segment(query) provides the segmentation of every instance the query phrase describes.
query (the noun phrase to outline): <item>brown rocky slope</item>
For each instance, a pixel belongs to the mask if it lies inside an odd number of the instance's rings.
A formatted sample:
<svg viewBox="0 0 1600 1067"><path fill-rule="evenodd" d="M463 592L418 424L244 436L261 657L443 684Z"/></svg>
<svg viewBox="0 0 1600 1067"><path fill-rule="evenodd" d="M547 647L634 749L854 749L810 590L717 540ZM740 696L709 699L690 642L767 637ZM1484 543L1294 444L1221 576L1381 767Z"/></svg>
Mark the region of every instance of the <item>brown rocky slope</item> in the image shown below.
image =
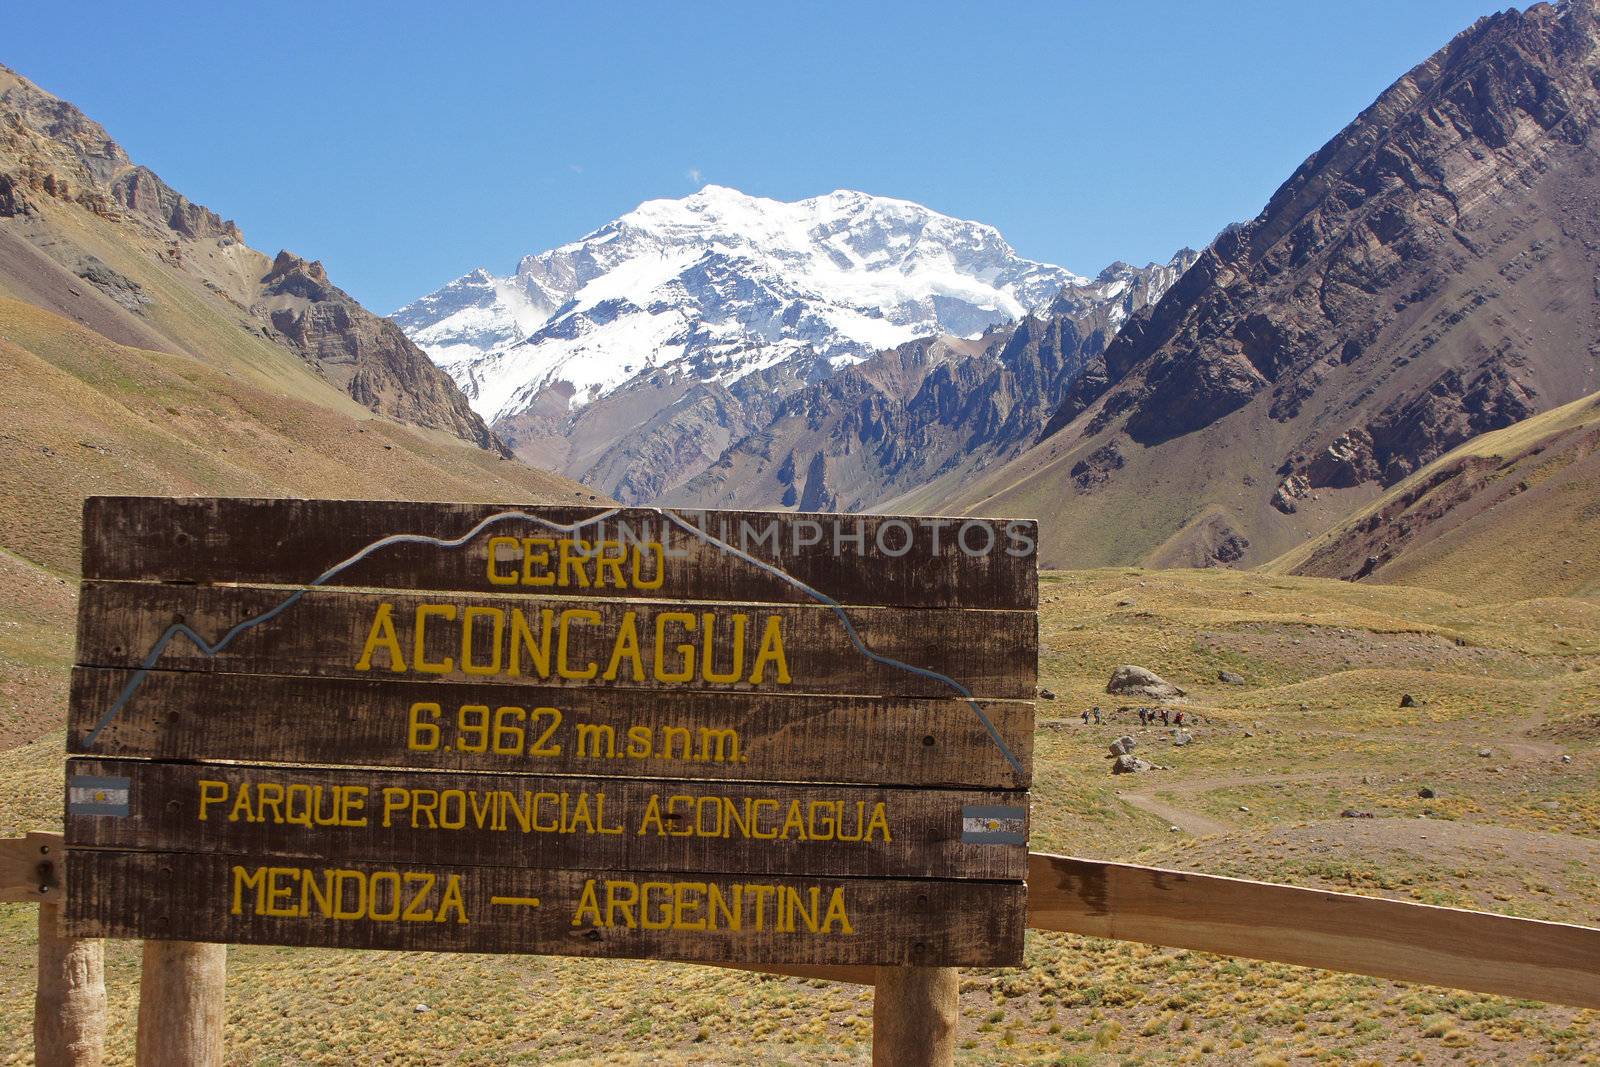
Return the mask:
<svg viewBox="0 0 1600 1067"><path fill-rule="evenodd" d="M908 495L926 499L951 490L979 472L998 467L1033 443L1087 361L1101 353L1121 322L1161 295L1193 263L1196 253L1185 248L1165 264L1113 264L1091 282L1066 287L1040 316L1031 315L976 338L943 337L914 340L768 402L771 411L694 479L660 493L665 501L704 507L779 507L807 510L887 510L901 505Z"/></svg>
<svg viewBox="0 0 1600 1067"><path fill-rule="evenodd" d="M82 498L93 493L375 497L598 503L597 493L506 457L448 380L389 325L329 284L321 266L284 254L274 262L243 244L234 225L196 205L136 165L78 110L0 69L0 555L22 571L62 584L76 572ZM55 715L61 706L56 692L36 706ZM18 649L0 639L0 662Z"/></svg>
<svg viewBox="0 0 1600 1067"><path fill-rule="evenodd" d="M1046 518L1044 559L1059 565L1144 561L1167 564L1251 563L1270 558L1321 531L1398 481L1466 440L1600 388L1594 367L1600 329L1600 37L1592 0L1484 17L1402 78L1291 176L1256 219L1223 233L1158 304L1126 325L1102 355L1090 361L1031 452L942 503ZM1080 485L1071 473L1110 449L1122 455L1121 465L1091 487Z"/></svg>
<svg viewBox="0 0 1600 1067"><path fill-rule="evenodd" d="M1266 565L1269 571L1371 582L1421 585L1474 599L1513 600L1531 595L1600 597L1600 394L1593 395L1476 438L1423 468L1329 531Z"/></svg>
<svg viewBox="0 0 1600 1067"><path fill-rule="evenodd" d="M227 337L229 347L266 341L289 352L370 410L416 426L443 430L483 448L505 451L450 380L389 321L372 314L329 281L321 265L281 252L274 260L246 246L238 226L172 189L148 168L136 164L97 122L7 68L0 67L0 292L62 314L122 344L213 359L222 322L246 337Z"/></svg>

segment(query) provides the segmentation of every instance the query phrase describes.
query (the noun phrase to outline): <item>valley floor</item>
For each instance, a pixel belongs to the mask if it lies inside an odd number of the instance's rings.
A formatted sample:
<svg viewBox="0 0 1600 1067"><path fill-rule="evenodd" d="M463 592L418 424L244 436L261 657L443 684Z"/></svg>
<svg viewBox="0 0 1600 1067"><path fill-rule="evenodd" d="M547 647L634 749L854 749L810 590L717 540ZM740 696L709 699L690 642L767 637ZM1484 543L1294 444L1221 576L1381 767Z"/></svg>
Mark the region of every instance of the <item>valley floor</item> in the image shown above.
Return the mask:
<svg viewBox="0 0 1600 1067"><path fill-rule="evenodd" d="M1428 590L1222 571L1100 571L1045 574L1041 590L1041 683L1057 696L1039 704L1032 848L1600 925L1600 600L1561 597L1486 604ZM692 966L552 958L234 948L229 955L228 1061L243 1064L453 1063L865 1063L870 1055L870 990ZM1600 1063L1600 1013L1133 944L1057 935L1032 935L1024 969L964 972L961 1060L970 1064ZM48 731L64 707L74 591L63 577L0 555L6 586L23 590L0 608L0 745L0 835L59 826L62 733ZM34 925L32 907L0 904L1 1063L29 1063ZM1194 741L1180 748L1103 691L1113 666L1138 663L1189 689ZM112 942L107 955L114 1063L130 1063L139 960L134 942ZM1161 769L1113 780L1106 745L1126 731ZM1108 722L1085 726L1080 712L1098 703ZM1217 681L1223 669L1243 677L1244 685Z"/></svg>

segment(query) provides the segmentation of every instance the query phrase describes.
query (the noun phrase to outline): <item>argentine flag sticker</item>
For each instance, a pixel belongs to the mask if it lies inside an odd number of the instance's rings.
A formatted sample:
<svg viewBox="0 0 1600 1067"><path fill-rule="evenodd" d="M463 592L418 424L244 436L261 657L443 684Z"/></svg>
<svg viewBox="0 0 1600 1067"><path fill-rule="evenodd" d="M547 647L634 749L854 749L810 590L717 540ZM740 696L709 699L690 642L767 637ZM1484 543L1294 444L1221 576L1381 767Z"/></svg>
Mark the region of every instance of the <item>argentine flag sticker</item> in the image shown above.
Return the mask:
<svg viewBox="0 0 1600 1067"><path fill-rule="evenodd" d="M72 776L68 782L68 815L93 815L128 816L130 811L130 793L131 779L124 777Z"/></svg>
<svg viewBox="0 0 1600 1067"><path fill-rule="evenodd" d="M963 809L961 842L965 843L984 844L1025 844L1026 809L1021 807L993 805L965 805Z"/></svg>

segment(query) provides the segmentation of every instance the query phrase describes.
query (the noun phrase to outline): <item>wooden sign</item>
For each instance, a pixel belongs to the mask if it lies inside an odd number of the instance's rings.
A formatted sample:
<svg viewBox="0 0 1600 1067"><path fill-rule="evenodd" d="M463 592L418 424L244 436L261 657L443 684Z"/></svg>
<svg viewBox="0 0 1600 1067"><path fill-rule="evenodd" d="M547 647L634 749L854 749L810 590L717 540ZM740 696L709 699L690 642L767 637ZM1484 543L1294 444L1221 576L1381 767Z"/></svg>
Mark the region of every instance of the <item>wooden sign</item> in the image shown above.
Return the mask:
<svg viewBox="0 0 1600 1067"><path fill-rule="evenodd" d="M1032 706L1018 701L984 701L983 710L1002 738L1025 740L1010 746L1024 768L1016 770L964 700L660 690L645 693L623 688L581 690L581 710L575 710L576 690L507 683L402 682L385 679L273 678L270 712L260 705L260 676L157 670L146 675L129 700L86 748L83 741L133 681L133 670L78 667L72 674L73 751L106 756L384 766L433 769L915 785L1015 789L1027 786Z"/></svg>
<svg viewBox="0 0 1600 1067"><path fill-rule="evenodd" d="M838 609L820 605L710 605L638 600L601 602L508 594L365 592L313 588L296 598L290 624L256 627L213 654L186 640L170 642L162 651L162 665L178 670L409 680L494 680L554 686L658 688L950 697L950 678L991 698L1025 699L1033 695L1037 651L1035 614L1021 611L958 612L947 609L853 608L847 613L852 629L842 627ZM282 589L84 581L79 599L79 660L96 666L137 667L173 625L186 625L201 635L223 635L240 620L264 617L286 600ZM926 673L913 673L896 664L913 662ZM862 647L885 659L868 658Z"/></svg>
<svg viewBox="0 0 1600 1067"><path fill-rule="evenodd" d="M854 605L1034 610L1038 604L1033 521L635 508L524 507L513 505L312 500L97 497L85 501L84 575L115 581L197 582L218 581L297 586L311 581L304 567L331 569L366 553L319 585L411 589L487 589L600 597L815 603L796 582ZM473 533L463 552L439 547ZM752 564L744 556L781 569L786 579ZM538 524L521 520L518 514L537 514Z"/></svg>
<svg viewBox="0 0 1600 1067"><path fill-rule="evenodd" d="M68 736L68 921L79 934L300 945L636 956L754 963L1004 965L1021 962L1036 654L1034 523L1017 521L381 502L92 498L85 506L85 567Z"/></svg>

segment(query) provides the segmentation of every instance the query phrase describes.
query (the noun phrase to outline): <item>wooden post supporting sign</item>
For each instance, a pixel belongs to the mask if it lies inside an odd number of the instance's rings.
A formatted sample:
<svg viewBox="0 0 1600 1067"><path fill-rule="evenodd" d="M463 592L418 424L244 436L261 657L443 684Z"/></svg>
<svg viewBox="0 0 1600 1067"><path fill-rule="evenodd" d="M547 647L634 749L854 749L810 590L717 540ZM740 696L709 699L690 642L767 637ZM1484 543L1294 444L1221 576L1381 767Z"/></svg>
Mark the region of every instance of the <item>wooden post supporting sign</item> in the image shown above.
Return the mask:
<svg viewBox="0 0 1600 1067"><path fill-rule="evenodd" d="M66 854L60 834L33 832L21 838L0 840L0 901L38 903L37 981L34 1002L34 1059L37 1067L99 1067L103 1062L106 1009L102 940L68 935L64 923L65 886L63 860Z"/></svg>
<svg viewBox="0 0 1600 1067"><path fill-rule="evenodd" d="M875 987L873 1013L873 1067L949 1067L953 1064L959 1020L959 974L955 967L879 967Z"/></svg>
<svg viewBox="0 0 1600 1067"><path fill-rule="evenodd" d="M226 946L219 944L146 940L143 952L137 1032L137 1062L140 1067L221 1067L223 1060Z"/></svg>
<svg viewBox="0 0 1600 1067"><path fill-rule="evenodd" d="M34 1021L35 1067L99 1067L103 1063L107 1013L102 940L68 937L62 926L62 903L40 902L38 920L38 963Z"/></svg>

